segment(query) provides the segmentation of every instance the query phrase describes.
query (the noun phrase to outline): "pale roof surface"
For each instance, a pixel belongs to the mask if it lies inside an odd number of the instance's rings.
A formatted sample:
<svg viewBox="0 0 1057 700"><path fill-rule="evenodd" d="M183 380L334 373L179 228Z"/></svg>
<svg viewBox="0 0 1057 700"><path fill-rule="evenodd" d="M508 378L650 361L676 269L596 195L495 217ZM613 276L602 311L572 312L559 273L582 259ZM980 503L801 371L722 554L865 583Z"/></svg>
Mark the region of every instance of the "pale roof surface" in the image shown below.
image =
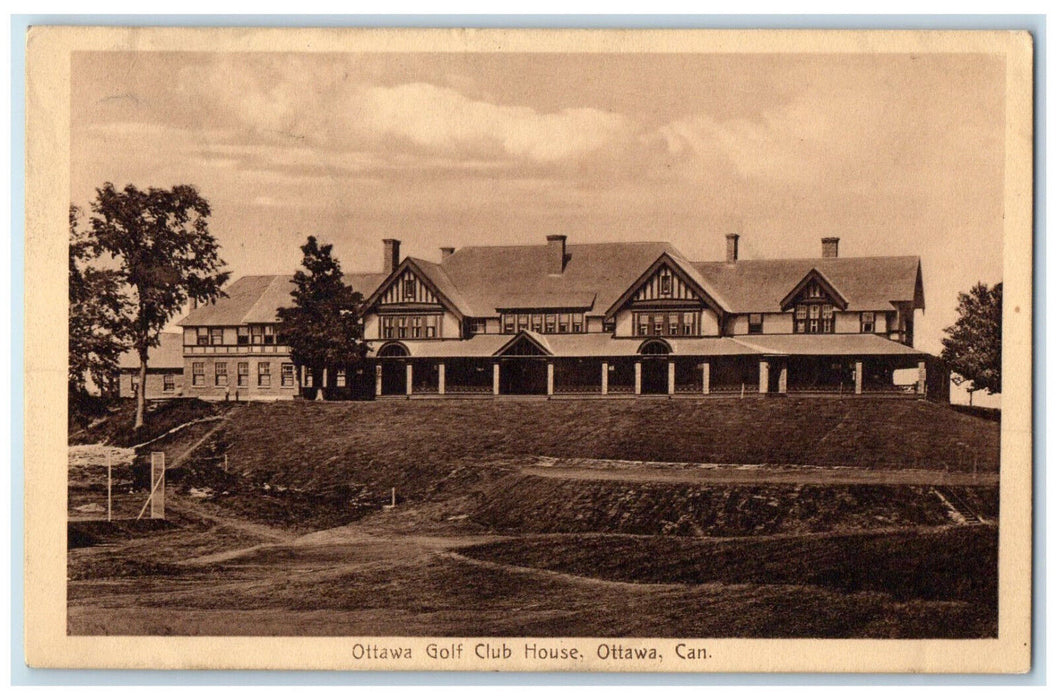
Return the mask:
<svg viewBox="0 0 1057 700"><path fill-rule="evenodd" d="M160 346L148 349L148 369L183 369L183 353L182 334L162 332L160 336ZM121 354L118 361L120 369L133 369L139 367L139 361L138 354L132 349Z"/></svg>
<svg viewBox="0 0 1057 700"><path fill-rule="evenodd" d="M872 334L794 334L792 335L769 335L739 336L732 340L752 351L763 354L820 356L829 355L837 356L850 355L862 356L867 355L897 355L922 356L923 352L897 342Z"/></svg>
<svg viewBox="0 0 1057 700"><path fill-rule="evenodd" d="M566 246L566 265L561 275L549 275L551 251L547 245L509 246L471 246L458 249L446 258L441 265L466 299L469 315L494 316L498 308L510 308L510 298L517 296L529 298L544 307L572 306L594 294L594 313L603 313L664 252L674 253L674 247L661 241L633 243L570 244Z"/></svg>
<svg viewBox="0 0 1057 700"><path fill-rule="evenodd" d="M780 302L812 269L816 269L849 301L848 311L892 309L891 301L920 301L920 308L924 308L924 301L918 294L919 257L915 256L896 257L820 258L763 260L740 260L735 263L717 262L698 262L693 265L718 288L735 313L780 311Z"/></svg>
<svg viewBox="0 0 1057 700"><path fill-rule="evenodd" d="M219 299L215 303L197 307L177 323L183 326L234 326L252 323L273 323L278 321L277 312L279 308L293 306L291 294L294 288L292 276L282 275L253 275L239 278L225 289L227 296ZM380 273L344 273L343 280L365 297L369 296L386 276Z"/></svg>

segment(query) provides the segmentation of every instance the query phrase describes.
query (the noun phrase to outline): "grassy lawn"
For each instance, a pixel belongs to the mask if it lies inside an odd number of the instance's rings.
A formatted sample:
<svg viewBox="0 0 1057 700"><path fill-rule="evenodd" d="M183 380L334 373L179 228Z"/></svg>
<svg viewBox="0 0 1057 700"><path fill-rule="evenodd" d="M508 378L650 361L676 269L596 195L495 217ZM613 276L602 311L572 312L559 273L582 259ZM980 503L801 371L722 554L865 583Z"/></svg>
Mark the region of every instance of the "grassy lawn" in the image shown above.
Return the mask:
<svg viewBox="0 0 1057 700"><path fill-rule="evenodd" d="M199 424L153 444L174 460L191 453L170 475L167 527L73 523L68 558L68 631L73 634L881 637L986 637L995 635L997 611L994 601L995 526L957 525L944 498L987 520L997 519L997 487L985 480L956 483L888 479L900 469L931 469L933 474L998 472L998 424L923 401L764 398L622 401L476 401L292 402L231 405L157 404L147 434L155 435L196 417L223 415L224 420ZM627 464L635 479L621 478L620 470L586 469L590 476L531 470L547 458L762 465L782 480L707 482L679 478L674 468L657 480ZM128 444L126 407L120 407L113 425L100 422L74 439ZM848 466L886 476L875 483L849 483L850 470L797 471L787 465ZM398 490L398 508L382 511L392 486ZM100 496L81 484L71 502ZM840 473L846 481L825 482L825 473ZM121 488L139 493L127 474Z"/></svg>

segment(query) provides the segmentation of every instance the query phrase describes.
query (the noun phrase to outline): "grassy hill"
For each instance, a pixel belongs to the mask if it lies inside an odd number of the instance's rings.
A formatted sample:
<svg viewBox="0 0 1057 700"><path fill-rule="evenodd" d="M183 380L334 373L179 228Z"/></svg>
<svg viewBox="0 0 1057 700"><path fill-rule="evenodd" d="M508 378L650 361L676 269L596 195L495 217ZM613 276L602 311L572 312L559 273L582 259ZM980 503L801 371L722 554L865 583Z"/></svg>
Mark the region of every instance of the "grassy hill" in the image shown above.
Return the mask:
<svg viewBox="0 0 1057 700"><path fill-rule="evenodd" d="M957 471L997 471L999 425L925 401L790 399L715 399L696 401L449 401L250 404L233 416L226 432L231 463L238 469L252 469L259 477L305 488L346 479L372 484L384 473L385 486L395 485L410 493L422 493L459 463L493 457L535 455L704 463L848 465L885 469L926 468Z"/></svg>

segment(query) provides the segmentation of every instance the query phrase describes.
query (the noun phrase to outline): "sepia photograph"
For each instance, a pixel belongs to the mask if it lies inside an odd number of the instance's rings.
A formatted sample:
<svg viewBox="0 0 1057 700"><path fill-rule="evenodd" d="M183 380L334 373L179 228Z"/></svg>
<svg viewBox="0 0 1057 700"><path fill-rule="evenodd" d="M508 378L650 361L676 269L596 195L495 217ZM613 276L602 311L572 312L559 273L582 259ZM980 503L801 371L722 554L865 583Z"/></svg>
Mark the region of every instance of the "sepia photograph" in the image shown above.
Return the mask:
<svg viewBox="0 0 1057 700"><path fill-rule="evenodd" d="M47 500L47 533L30 540L53 555L46 616L58 646L28 644L44 663L112 665L84 649L126 649L130 667L325 667L595 670L805 670L790 647L770 661L735 659L717 640L818 645L820 670L939 668L1027 670L1030 609L1031 37L1014 33L573 32L125 30L47 28L31 38L28 80L57 94L36 128L63 136L43 148L68 170L42 174L26 150L42 223L30 237L27 300L52 275L37 346L49 359L48 392L28 393L29 411L49 418L48 458L27 456L27 499ZM197 638L222 651L245 637L258 656L204 657L190 652ZM313 660L281 654L286 638L338 645ZM1010 651L974 661L934 642ZM184 650L150 656L136 647ZM48 499L30 481L48 481Z"/></svg>

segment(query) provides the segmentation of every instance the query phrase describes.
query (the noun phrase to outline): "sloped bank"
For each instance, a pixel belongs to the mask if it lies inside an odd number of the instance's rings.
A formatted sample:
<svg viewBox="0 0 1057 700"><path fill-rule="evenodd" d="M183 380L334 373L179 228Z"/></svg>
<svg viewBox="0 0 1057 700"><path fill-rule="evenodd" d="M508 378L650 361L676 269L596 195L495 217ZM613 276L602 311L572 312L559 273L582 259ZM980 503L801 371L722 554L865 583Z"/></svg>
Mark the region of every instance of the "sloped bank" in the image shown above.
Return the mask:
<svg viewBox="0 0 1057 700"><path fill-rule="evenodd" d="M997 519L998 487L943 487L900 485L729 484L716 485L582 480L516 474L496 481L480 492L472 520L494 531L504 533L605 533L731 537L756 535L799 534L958 524L979 518ZM962 510L952 513L952 501Z"/></svg>

